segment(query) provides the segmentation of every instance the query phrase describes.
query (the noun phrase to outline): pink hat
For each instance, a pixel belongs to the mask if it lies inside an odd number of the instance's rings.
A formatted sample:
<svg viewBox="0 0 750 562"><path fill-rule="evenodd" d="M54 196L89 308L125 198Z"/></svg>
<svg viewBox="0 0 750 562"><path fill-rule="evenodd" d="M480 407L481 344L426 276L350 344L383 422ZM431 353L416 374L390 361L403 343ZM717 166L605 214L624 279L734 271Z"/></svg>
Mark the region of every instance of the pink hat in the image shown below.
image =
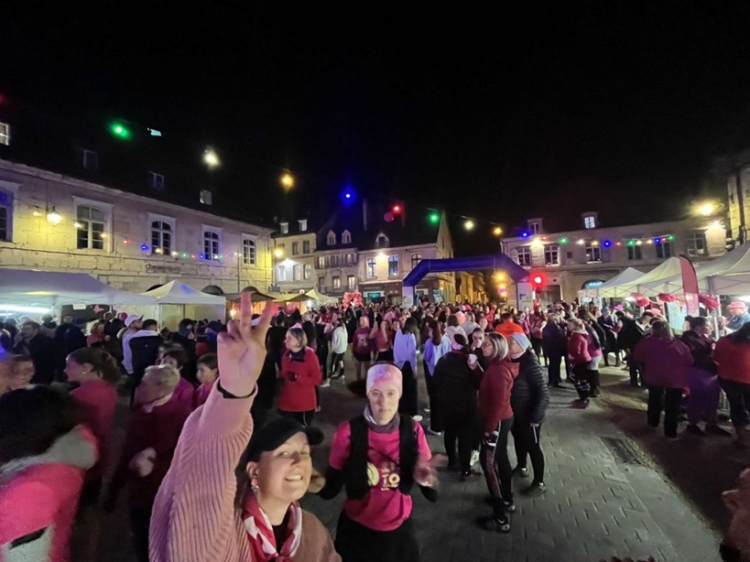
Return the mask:
<svg viewBox="0 0 750 562"><path fill-rule="evenodd" d="M734 301L729 304L727 308L728 310L739 309L743 309L747 308L747 304L742 301Z"/></svg>
<svg viewBox="0 0 750 562"><path fill-rule="evenodd" d="M376 364L369 369L367 373L366 386L366 391L368 394L373 387L388 384L395 386L401 395L403 389L402 380L402 373L398 368L390 364Z"/></svg>
<svg viewBox="0 0 750 562"><path fill-rule="evenodd" d="M466 319L464 312L457 312L455 315L458 320L460 324L464 323Z"/></svg>

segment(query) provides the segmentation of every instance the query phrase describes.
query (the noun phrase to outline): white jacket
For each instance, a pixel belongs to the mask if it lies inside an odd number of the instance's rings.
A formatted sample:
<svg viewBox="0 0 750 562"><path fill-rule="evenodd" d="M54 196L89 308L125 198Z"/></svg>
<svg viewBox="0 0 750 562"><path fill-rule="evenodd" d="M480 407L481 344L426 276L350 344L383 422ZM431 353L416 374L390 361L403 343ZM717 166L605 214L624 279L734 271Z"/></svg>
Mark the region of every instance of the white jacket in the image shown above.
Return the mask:
<svg viewBox="0 0 750 562"><path fill-rule="evenodd" d="M343 354L346 352L348 345L348 335L346 329L343 327L338 327L333 331L332 342L332 352L338 354Z"/></svg>

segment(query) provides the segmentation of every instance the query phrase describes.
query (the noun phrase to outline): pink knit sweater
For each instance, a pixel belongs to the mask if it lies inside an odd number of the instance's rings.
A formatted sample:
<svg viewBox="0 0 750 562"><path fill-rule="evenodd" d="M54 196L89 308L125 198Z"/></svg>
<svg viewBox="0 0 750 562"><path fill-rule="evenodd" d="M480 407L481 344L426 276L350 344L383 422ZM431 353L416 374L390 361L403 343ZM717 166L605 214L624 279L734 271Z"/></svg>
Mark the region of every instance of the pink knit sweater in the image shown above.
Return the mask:
<svg viewBox="0 0 750 562"><path fill-rule="evenodd" d="M247 533L239 512L234 503L237 485L234 471L252 434L252 419L249 412L255 396L245 399L224 399L215 384L206 403L194 411L185 423L169 471L162 483L155 501L150 526L150 562L252 562ZM331 538L319 520L307 512L303 512L302 544L294 558L295 562L340 562L340 557L335 552Z"/></svg>

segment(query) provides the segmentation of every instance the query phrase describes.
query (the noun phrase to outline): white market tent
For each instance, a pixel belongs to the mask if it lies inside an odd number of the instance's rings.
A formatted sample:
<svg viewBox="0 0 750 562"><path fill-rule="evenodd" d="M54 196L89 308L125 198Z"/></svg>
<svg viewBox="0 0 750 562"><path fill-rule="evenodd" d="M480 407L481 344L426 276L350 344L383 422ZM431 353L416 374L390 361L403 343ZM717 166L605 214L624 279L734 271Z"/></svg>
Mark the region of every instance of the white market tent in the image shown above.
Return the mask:
<svg viewBox="0 0 750 562"><path fill-rule="evenodd" d="M681 263L679 258L675 257L671 257L652 270L632 280L612 285L601 291L605 284L599 287L600 290L599 297L602 298L610 297L615 298L625 298L636 292L640 292L640 287L644 284L674 276L681 271Z"/></svg>
<svg viewBox="0 0 750 562"><path fill-rule="evenodd" d="M629 267L613 278L607 281L601 285L593 289L597 297L602 298L621 298L630 296L630 293L624 293L620 294L617 287L622 284L628 283L642 276L644 273L634 268Z"/></svg>
<svg viewBox="0 0 750 562"><path fill-rule="evenodd" d="M746 243L729 252L715 259L699 264L695 264L698 286L700 294L749 295L750 289L750 243ZM677 274L662 280L657 280L643 285L640 290L645 295L652 296L660 293L683 294L683 284L682 275L678 272Z"/></svg>
<svg viewBox="0 0 750 562"><path fill-rule="evenodd" d="M65 305L90 305L95 304L120 305L152 304L156 302L154 298L118 290L96 279L90 274L34 270L0 269L0 303L10 305L49 307Z"/></svg>
<svg viewBox="0 0 750 562"><path fill-rule="evenodd" d="M185 318L196 320L204 319L225 321L226 317L226 297L207 294L193 288L177 280L174 280L166 284L141 294L155 299L156 306L146 307L139 307L131 312L158 320L160 327L166 327L173 331L177 331L180 321Z"/></svg>
<svg viewBox="0 0 750 562"><path fill-rule="evenodd" d="M313 300L319 302L323 304L333 304L338 303L338 299L335 297L331 297L318 292L316 289L311 289L305 293L309 300Z"/></svg>

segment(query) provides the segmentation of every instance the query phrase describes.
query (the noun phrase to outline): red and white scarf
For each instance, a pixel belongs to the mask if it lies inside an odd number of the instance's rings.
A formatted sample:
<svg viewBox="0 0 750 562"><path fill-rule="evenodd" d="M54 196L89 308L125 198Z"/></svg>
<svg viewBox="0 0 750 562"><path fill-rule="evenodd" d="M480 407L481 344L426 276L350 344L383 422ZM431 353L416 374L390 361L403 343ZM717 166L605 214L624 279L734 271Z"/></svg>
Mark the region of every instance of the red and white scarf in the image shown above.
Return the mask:
<svg viewBox="0 0 750 562"><path fill-rule="evenodd" d="M243 501L243 513L242 517L247 531L254 561L263 562L271 561L278 562L291 562L301 543L302 533L302 511L297 501L289 505L285 543L277 546L272 524L261 508L254 493L248 490Z"/></svg>

